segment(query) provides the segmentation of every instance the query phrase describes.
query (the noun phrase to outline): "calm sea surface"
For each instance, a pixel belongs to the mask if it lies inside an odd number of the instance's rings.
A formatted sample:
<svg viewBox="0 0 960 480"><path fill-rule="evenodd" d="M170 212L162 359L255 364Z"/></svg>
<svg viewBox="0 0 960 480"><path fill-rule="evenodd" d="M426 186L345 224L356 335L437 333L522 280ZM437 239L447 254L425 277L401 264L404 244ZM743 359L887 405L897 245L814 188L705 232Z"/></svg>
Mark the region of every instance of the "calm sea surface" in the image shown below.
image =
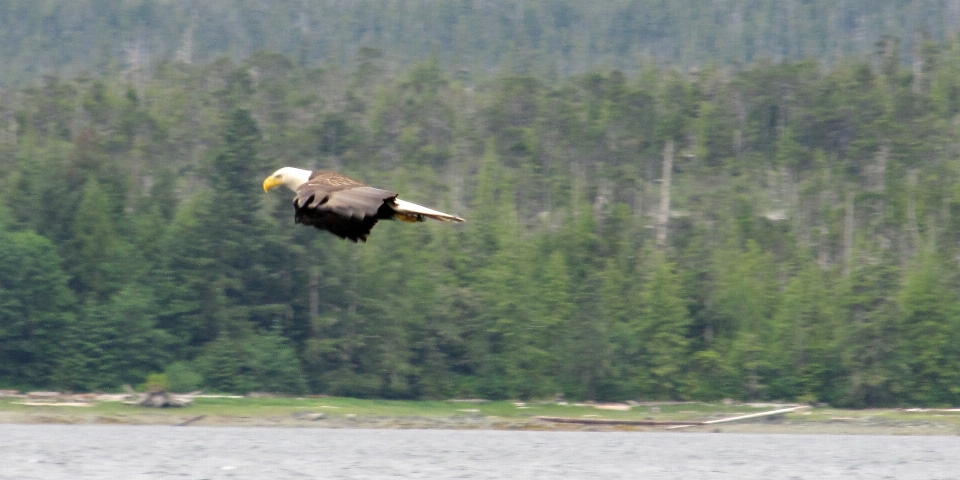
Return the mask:
<svg viewBox="0 0 960 480"><path fill-rule="evenodd" d="M35 425L0 425L0 479L287 479L367 479L390 478L487 479L579 478L584 479L830 479L960 479L960 437L765 435L698 433L529 432L432 430L372 430L212 427Z"/></svg>

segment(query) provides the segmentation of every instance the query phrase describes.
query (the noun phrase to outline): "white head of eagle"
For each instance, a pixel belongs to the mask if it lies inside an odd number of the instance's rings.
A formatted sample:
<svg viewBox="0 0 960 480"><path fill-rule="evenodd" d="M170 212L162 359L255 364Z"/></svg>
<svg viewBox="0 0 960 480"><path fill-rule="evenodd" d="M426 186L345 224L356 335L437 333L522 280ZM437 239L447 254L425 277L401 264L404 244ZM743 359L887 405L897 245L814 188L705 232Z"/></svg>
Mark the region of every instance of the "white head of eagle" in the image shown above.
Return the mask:
<svg viewBox="0 0 960 480"><path fill-rule="evenodd" d="M284 167L279 169L264 180L263 184L263 188L265 192L277 186L282 185L295 192L299 186L309 181L312 171L291 167Z"/></svg>

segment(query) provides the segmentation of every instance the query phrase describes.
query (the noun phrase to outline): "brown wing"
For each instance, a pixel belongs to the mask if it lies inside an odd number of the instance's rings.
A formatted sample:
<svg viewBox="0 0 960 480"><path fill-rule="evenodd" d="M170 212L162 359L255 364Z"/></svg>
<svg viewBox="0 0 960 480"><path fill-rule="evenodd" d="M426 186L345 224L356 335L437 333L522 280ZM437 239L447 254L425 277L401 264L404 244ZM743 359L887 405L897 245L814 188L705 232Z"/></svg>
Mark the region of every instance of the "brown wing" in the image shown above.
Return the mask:
<svg viewBox="0 0 960 480"><path fill-rule="evenodd" d="M356 242L361 240L365 241L370 231L379 219L391 218L393 212L384 202L396 199L396 193L370 187L337 173L318 171L312 174L309 181L297 188L297 194L294 199L295 215L295 222L313 226L319 229L326 230L342 238L346 238Z"/></svg>

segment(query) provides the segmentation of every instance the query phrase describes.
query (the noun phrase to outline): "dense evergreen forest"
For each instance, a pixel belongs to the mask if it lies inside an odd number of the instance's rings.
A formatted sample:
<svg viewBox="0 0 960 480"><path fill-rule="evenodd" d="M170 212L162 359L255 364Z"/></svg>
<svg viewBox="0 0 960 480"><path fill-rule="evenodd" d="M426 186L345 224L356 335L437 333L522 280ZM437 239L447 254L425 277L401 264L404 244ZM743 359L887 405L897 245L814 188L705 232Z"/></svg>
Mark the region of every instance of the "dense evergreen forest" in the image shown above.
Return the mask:
<svg viewBox="0 0 960 480"><path fill-rule="evenodd" d="M23 60L35 54L59 65L90 62L72 74L36 74L34 82L0 90L0 388L116 389L162 371L175 390L308 393L391 398L544 398L559 394L578 399L784 399L852 406L959 404L960 386L960 36L881 40L865 55L791 61L797 55L847 51L798 41L777 57L743 66L714 62L694 70L641 61L624 71L590 64L583 45L627 59L647 34L572 27L575 66L552 72L541 64L512 64L519 37L483 47L483 53L436 48L429 56L354 45L368 41L362 34L335 46L313 37L306 61L266 29L259 44L201 27L207 17L233 11L227 2L198 3L191 18L179 2L124 2L102 27L153 38L152 33L196 22L194 51L230 53L235 57L157 60L150 68L94 62L95 53L62 48L62 59L38 54L63 42L82 48L54 22L117 5L92 1L3 4L3 22L19 7L23 26L0 32L25 40L2 55ZM463 224L380 222L365 245L293 224L290 192L261 192L263 177L284 165L329 168L468 220ZM545 39L563 29L555 10L596 20L599 10L559 1L508 3L521 18L553 18L541 32ZM954 2L885 2L875 19L910 11L918 24L937 8L956 15ZM357 29L385 14L354 2L341 27ZM739 8L757 23L770 16L746 1L712 2L710 9ZM419 28L412 17L429 2L410 1L410 11L382 29ZM667 7L675 2L612 2L617 8L648 4L683 15L708 15L708 11ZM658 45L684 60L699 48L673 37ZM475 16L502 3L450 2ZM454 56L501 67L476 76ZM816 1L787 1L813 21ZM777 53L738 47L735 61ZM863 2L847 1L842 10L864 19ZM623 53L603 40L634 37ZM544 58L561 58L550 42L543 40ZM288 55L249 49L280 46Z"/></svg>
<svg viewBox="0 0 960 480"><path fill-rule="evenodd" d="M238 63L257 50L283 52L299 66L348 65L360 47L379 48L392 66L403 67L435 57L450 71L464 76L485 77L489 72L522 71L548 78L615 68L630 74L653 62L671 66L702 67L714 62L745 65L766 57L776 62L815 58L831 66L840 57L873 55L877 42L890 37L902 39L905 60L912 63L924 38L944 41L960 28L960 0L613 0L591 1L565 0L272 0L39 0L0 2L0 84L33 83L39 75L53 71L68 78L83 72L106 76L125 71L143 75L165 60L207 63L226 55Z"/></svg>

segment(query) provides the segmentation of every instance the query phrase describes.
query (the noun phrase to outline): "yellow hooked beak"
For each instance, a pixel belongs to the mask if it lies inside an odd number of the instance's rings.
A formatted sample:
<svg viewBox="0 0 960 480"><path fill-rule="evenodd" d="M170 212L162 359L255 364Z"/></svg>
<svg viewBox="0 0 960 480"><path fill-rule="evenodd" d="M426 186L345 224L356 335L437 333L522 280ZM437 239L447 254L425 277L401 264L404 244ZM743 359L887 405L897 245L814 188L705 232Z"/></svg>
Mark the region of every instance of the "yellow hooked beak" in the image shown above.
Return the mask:
<svg viewBox="0 0 960 480"><path fill-rule="evenodd" d="M282 180L276 176L270 176L265 179L263 183L263 188L265 192L266 192L273 188L282 184Z"/></svg>

